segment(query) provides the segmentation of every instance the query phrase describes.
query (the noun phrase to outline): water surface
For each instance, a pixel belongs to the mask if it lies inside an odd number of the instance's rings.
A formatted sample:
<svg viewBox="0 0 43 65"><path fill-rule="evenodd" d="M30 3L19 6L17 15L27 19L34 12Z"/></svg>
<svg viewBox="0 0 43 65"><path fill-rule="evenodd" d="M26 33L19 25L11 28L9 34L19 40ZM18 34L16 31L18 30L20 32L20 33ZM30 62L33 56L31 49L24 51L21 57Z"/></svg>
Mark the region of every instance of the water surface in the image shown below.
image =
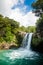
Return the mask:
<svg viewBox="0 0 43 65"><path fill-rule="evenodd" d="M25 37L24 38L22 44L24 45L20 48L15 50L4 50L0 51L0 65L43 65L43 54L40 54L35 52L30 49L30 46L32 38L32 33L28 34L27 33Z"/></svg>
<svg viewBox="0 0 43 65"><path fill-rule="evenodd" d="M39 54L35 52L29 52L26 50L18 50L20 51L14 50L16 51L12 50L6 50L8 51L4 50L2 51L0 51L0 65L43 65L43 54Z"/></svg>

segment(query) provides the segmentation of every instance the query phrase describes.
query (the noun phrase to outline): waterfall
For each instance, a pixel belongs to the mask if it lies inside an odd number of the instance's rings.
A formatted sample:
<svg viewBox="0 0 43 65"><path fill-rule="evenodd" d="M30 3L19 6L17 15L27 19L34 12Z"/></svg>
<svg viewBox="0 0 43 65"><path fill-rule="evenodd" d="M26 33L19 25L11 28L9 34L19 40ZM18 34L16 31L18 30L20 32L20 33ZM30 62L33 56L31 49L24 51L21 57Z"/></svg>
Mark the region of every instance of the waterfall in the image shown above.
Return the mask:
<svg viewBox="0 0 43 65"><path fill-rule="evenodd" d="M15 50L5 50L4 51L2 50L2 51L0 51L0 65L6 65L7 64L7 65L41 65L43 63L43 59L42 58L43 58L43 54L41 54L41 55L39 53L38 54L34 52L30 49L30 44L31 44L32 36L33 33L27 33L25 36L22 43L23 45L24 46L20 47L21 48L15 49ZM41 64L39 64L40 59L42 62ZM40 55L40 56L39 55ZM41 59L42 59L42 60ZM37 62L38 61L38 62Z"/></svg>
<svg viewBox="0 0 43 65"><path fill-rule="evenodd" d="M10 52L9 54L9 52L5 54L3 54L7 57L9 57L10 61L12 59L13 60L17 58L17 59L22 58L20 59L25 58L27 59L28 58L32 59L33 56L38 54L34 53L31 49L30 51L30 46L32 38L32 34L34 33L27 33L24 38L22 42L22 47L19 48ZM5 53L5 52L4 51L4 53ZM3 57L3 56L2 55L2 57Z"/></svg>
<svg viewBox="0 0 43 65"><path fill-rule="evenodd" d="M30 45L32 40L32 34L34 33L29 33L28 38L27 47L25 48L30 49Z"/></svg>
<svg viewBox="0 0 43 65"><path fill-rule="evenodd" d="M28 37L29 34L27 33L24 37L22 42L22 46L24 49L27 45Z"/></svg>
<svg viewBox="0 0 43 65"><path fill-rule="evenodd" d="M34 33L27 33L24 38L22 44L23 47L27 49L30 49L31 39L32 41L32 34Z"/></svg>

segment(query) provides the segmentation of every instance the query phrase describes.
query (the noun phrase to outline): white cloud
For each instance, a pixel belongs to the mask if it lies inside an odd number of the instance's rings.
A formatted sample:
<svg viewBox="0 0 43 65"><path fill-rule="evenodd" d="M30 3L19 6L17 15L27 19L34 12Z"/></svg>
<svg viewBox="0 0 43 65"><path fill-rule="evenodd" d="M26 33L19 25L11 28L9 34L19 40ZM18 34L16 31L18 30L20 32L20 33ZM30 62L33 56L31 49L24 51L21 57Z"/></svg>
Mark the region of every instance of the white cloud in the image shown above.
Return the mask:
<svg viewBox="0 0 43 65"><path fill-rule="evenodd" d="M24 1L26 0L20 0L21 3L24 4Z"/></svg>
<svg viewBox="0 0 43 65"><path fill-rule="evenodd" d="M13 5L17 5L18 4L18 0L0 0L0 13L5 14L3 15L8 15Z"/></svg>
<svg viewBox="0 0 43 65"><path fill-rule="evenodd" d="M23 15L25 13L21 12L20 8L16 8L12 10L11 8L14 4L15 5L19 4L19 1L20 1L23 5L25 0L4 0L0 0L0 14L4 14L2 15L7 16L11 18L16 20L16 21L20 22L20 25L28 26L32 25L31 26L35 25L37 19L39 19L35 16L36 15L31 12L33 11L28 12L27 14ZM24 11L26 8L26 6L24 6Z"/></svg>

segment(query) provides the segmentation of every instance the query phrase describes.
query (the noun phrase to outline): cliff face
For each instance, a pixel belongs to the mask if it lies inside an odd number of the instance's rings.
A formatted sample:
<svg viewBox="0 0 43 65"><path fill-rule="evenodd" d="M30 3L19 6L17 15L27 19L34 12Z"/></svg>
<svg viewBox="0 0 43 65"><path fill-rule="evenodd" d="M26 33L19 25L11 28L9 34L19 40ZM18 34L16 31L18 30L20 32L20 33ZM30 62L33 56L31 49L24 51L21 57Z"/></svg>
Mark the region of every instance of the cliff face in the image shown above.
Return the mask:
<svg viewBox="0 0 43 65"><path fill-rule="evenodd" d="M34 49L35 51L43 53L43 34L38 33L34 33L32 39L31 47L33 51Z"/></svg>
<svg viewBox="0 0 43 65"><path fill-rule="evenodd" d="M17 44L13 43L10 43L10 44L6 42L2 42L0 45L0 50L4 50L13 49L18 47Z"/></svg>

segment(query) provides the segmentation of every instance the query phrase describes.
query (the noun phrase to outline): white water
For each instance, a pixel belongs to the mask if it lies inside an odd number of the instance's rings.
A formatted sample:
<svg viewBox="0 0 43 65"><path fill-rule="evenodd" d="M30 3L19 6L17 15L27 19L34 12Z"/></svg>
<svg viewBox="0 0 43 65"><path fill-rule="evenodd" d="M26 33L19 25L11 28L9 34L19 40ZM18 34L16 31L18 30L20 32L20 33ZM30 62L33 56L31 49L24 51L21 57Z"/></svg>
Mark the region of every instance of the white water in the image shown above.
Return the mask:
<svg viewBox="0 0 43 65"><path fill-rule="evenodd" d="M27 49L30 49L30 45L32 40L32 34L34 33L30 33L28 37L28 40Z"/></svg>
<svg viewBox="0 0 43 65"><path fill-rule="evenodd" d="M23 46L21 48L14 50L4 50L0 51L0 65L43 65L43 54L41 54L41 55L37 53L32 51L30 47L31 42L32 38L32 33L28 34L26 34L24 38L22 44L23 42Z"/></svg>
<svg viewBox="0 0 43 65"><path fill-rule="evenodd" d="M24 38L22 42L22 47L23 47L29 50L30 48L31 41L32 39L32 34L34 33L27 33Z"/></svg>
<svg viewBox="0 0 43 65"><path fill-rule="evenodd" d="M32 38L32 33L29 34L27 33L24 38L22 43L23 45L24 46L16 50L13 50L13 52L4 54L5 55L7 56L5 57L10 57L8 58L13 60L15 59L24 58L26 58L26 60L28 56L30 59L33 59L33 55L38 55L30 50L30 46Z"/></svg>
<svg viewBox="0 0 43 65"><path fill-rule="evenodd" d="M22 47L26 48L25 47L27 46L28 38L27 40L28 36L28 32L24 37L23 41L22 42Z"/></svg>

